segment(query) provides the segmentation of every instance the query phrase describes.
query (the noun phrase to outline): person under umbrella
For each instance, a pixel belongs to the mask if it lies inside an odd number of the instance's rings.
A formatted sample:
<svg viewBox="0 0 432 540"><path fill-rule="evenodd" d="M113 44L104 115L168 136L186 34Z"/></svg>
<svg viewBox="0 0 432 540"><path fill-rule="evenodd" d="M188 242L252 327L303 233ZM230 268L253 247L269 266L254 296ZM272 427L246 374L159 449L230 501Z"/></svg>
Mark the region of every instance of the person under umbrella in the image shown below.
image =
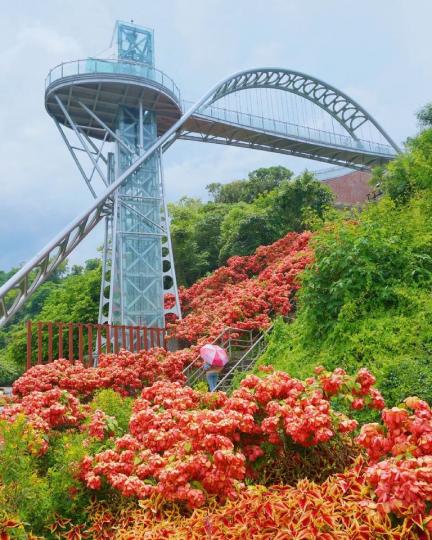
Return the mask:
<svg viewBox="0 0 432 540"><path fill-rule="evenodd" d="M206 377L210 392L214 391L218 383L219 373L221 372L228 361L228 356L225 350L217 345L209 344L200 347L200 355L204 362L203 368L206 372Z"/></svg>

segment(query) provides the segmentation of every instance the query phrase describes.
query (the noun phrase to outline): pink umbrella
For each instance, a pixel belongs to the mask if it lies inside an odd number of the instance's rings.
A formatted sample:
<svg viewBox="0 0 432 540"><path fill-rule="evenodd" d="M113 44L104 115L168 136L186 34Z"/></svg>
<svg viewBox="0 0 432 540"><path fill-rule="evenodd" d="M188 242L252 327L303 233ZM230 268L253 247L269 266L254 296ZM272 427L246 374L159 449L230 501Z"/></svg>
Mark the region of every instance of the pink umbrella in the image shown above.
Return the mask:
<svg viewBox="0 0 432 540"><path fill-rule="evenodd" d="M211 366L218 367L222 367L226 365L229 359L225 350L219 346L210 344L206 344L200 348L200 356L205 362Z"/></svg>

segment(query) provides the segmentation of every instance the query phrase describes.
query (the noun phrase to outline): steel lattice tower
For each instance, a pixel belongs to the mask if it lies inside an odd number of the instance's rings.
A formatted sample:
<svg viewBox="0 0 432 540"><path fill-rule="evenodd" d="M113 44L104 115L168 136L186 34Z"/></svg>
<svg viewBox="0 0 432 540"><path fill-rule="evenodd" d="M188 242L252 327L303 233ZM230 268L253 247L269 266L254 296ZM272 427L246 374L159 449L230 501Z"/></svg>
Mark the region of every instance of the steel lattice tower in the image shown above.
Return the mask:
<svg viewBox="0 0 432 540"><path fill-rule="evenodd" d="M117 22L114 33L116 49L115 60L90 59L71 64L72 75L61 74L62 85L47 96L47 110L53 117L87 184L95 196L94 173L98 172L102 180L108 187L136 161L180 115L180 100L179 93L172 80L154 67L154 38L152 30L132 24ZM170 237L162 167L162 150L150 156L134 171L114 194L106 209L103 266L99 321L115 324L165 327L165 314L170 311L180 317L180 312ZM174 294L174 307L164 309L164 297L166 293ZM111 143L113 147L106 157L103 168L103 145ZM85 170L82 158L86 156L92 166L91 174ZM75 143L70 141L71 134L75 136ZM102 141L98 147L94 139ZM64 130L63 125L73 130Z"/></svg>

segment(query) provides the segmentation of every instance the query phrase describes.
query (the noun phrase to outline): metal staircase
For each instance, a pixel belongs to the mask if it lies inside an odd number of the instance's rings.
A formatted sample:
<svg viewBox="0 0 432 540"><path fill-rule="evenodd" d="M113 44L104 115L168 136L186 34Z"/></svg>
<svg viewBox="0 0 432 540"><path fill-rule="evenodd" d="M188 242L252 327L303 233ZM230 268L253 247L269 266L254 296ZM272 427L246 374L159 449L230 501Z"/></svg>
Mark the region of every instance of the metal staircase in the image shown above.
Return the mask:
<svg viewBox="0 0 432 540"><path fill-rule="evenodd" d="M219 381L216 387L216 391L229 391L235 374L250 370L254 364L264 351L267 344L266 338L272 327L263 332L227 327L210 343L220 346L225 349L229 357L229 361L219 375ZM202 366L202 361L199 355L182 371L188 380L188 385L193 387L202 382L206 383L206 372Z"/></svg>

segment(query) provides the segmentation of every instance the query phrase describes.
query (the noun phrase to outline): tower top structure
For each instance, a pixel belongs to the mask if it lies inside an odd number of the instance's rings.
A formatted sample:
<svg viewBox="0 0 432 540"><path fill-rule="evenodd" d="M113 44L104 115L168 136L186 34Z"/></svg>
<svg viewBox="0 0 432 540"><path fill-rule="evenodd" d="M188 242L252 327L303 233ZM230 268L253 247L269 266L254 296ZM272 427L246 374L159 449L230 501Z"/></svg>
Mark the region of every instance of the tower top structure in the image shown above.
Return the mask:
<svg viewBox="0 0 432 540"><path fill-rule="evenodd" d="M128 23L121 21L116 21L112 42L115 40L117 45L117 55L118 59L133 62L145 64L154 68L155 63L154 58L154 33L153 29L147 28L136 24L132 22Z"/></svg>

